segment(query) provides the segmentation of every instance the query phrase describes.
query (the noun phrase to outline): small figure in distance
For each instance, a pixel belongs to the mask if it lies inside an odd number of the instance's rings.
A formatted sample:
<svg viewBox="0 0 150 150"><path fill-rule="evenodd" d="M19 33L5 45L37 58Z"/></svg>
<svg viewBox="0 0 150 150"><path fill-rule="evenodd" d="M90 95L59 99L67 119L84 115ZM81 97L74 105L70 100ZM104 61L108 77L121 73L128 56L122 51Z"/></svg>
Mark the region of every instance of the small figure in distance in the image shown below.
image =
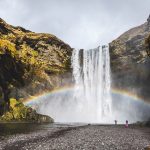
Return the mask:
<svg viewBox="0 0 150 150"><path fill-rule="evenodd" d="M149 26L150 24L150 14L147 20L148 24Z"/></svg>
<svg viewBox="0 0 150 150"><path fill-rule="evenodd" d="M117 120L115 120L115 125L117 125Z"/></svg>
<svg viewBox="0 0 150 150"><path fill-rule="evenodd" d="M125 127L128 128L128 120L126 120L126 122Z"/></svg>

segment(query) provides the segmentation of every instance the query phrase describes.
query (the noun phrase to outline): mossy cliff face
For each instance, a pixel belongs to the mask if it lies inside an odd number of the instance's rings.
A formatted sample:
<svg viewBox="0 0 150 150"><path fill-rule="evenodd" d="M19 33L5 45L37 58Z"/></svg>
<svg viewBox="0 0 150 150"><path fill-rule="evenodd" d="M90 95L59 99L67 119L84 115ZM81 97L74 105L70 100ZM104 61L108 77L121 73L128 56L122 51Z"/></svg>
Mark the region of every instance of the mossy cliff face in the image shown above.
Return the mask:
<svg viewBox="0 0 150 150"><path fill-rule="evenodd" d="M150 42L149 38L150 32L150 20L147 21L147 22L140 26L134 28L128 31L123 34L118 38L110 43L110 52L111 66L112 72L113 86L119 88L129 90L130 92L134 92L140 96L141 97L148 100L150 95L150 87L149 89L150 83L150 59L148 56L148 51L150 51Z"/></svg>
<svg viewBox="0 0 150 150"><path fill-rule="evenodd" d="M47 90L51 90L58 87L63 86L69 82L70 75L71 73L71 69L70 65L71 61L72 48L68 45L53 35L49 34L36 33L26 30L21 27L15 27L7 24L4 20L0 19L0 114L4 114L2 113L9 109L9 98L13 98L17 99L26 98L30 96L33 96Z"/></svg>
<svg viewBox="0 0 150 150"><path fill-rule="evenodd" d="M10 101L10 107L9 111L5 112L0 118L0 122L13 122L11 121L16 122L16 121L19 122L23 122L40 123L52 123L55 121L50 117L45 115L37 114L36 111L31 108L26 106L21 102L20 102L15 99L11 98Z"/></svg>

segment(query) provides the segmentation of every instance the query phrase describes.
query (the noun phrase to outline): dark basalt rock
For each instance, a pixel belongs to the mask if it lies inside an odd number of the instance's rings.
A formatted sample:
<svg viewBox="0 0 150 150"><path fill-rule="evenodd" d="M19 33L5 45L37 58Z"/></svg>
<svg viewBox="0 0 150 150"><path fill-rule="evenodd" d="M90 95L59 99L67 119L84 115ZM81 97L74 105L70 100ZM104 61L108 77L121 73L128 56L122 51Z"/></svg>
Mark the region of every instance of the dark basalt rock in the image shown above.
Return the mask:
<svg viewBox="0 0 150 150"><path fill-rule="evenodd" d="M150 57L150 34L147 39L146 37L145 45L146 43L146 50L149 57Z"/></svg>
<svg viewBox="0 0 150 150"><path fill-rule="evenodd" d="M136 125L143 127L150 127L150 121L145 121L141 122L137 122L133 124Z"/></svg>
<svg viewBox="0 0 150 150"><path fill-rule="evenodd" d="M149 89L150 81L150 68L149 70L150 62L150 58L148 57L148 53L147 53L150 46L150 42L147 39L150 34L150 29L149 25L150 17L146 20L149 21L137 27L131 29L123 34L118 38L110 43L110 59L112 71L113 87L123 89L125 89L131 92L133 91L141 97L145 99L149 100L150 94L150 87Z"/></svg>

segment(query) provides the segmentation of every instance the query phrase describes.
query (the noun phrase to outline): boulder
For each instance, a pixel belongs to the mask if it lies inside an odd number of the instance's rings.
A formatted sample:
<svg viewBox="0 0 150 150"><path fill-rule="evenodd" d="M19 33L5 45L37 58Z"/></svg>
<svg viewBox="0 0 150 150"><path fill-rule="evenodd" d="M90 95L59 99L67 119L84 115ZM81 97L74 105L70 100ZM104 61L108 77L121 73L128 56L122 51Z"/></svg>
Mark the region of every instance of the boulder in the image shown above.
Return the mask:
<svg viewBox="0 0 150 150"><path fill-rule="evenodd" d="M150 150L150 146L148 146L143 149L147 150Z"/></svg>
<svg viewBox="0 0 150 150"><path fill-rule="evenodd" d="M53 123L54 121L51 117L44 115L39 114L33 109L24 105L22 102L17 101L17 100L12 98L11 100L10 98L10 110L3 114L0 118L0 122L23 122L40 123Z"/></svg>

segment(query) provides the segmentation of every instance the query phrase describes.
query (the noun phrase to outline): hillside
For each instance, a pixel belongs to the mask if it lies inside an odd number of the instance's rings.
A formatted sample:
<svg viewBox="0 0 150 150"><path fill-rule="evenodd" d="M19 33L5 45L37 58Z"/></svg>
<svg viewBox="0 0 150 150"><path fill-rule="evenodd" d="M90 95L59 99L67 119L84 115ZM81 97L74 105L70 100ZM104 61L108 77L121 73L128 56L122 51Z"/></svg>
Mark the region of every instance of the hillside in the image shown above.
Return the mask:
<svg viewBox="0 0 150 150"><path fill-rule="evenodd" d="M150 49L150 16L145 23L137 27L131 29L123 34L118 38L110 43L110 53L111 65L112 71L113 85L116 88L125 89L129 91L137 94L141 97L145 99L149 100L150 92L150 87L149 89L150 81L150 71L149 67L150 65L150 59L148 56Z"/></svg>
<svg viewBox="0 0 150 150"><path fill-rule="evenodd" d="M30 97L43 92L47 90L51 90L60 86L66 84L66 78L70 77L70 72L71 68L70 68L72 48L67 44L62 41L55 36L50 34L35 33L25 29L21 27L15 27L6 23L4 20L0 19L0 114L2 114L9 109L9 102L10 98L14 98L19 100Z"/></svg>

